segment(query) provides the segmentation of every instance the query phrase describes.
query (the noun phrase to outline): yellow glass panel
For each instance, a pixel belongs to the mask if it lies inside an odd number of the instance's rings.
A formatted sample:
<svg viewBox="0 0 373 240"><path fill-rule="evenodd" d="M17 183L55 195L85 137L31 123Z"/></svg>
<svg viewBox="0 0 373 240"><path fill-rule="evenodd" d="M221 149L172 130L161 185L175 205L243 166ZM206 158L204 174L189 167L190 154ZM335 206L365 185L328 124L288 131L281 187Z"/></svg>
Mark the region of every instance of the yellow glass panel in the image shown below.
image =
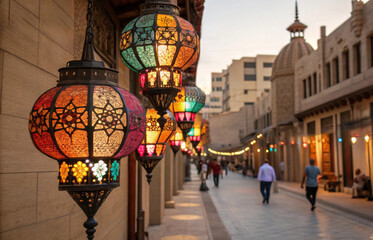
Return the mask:
<svg viewBox="0 0 373 240"><path fill-rule="evenodd" d="M184 47L185 46L181 47L179 51L178 56L175 62L174 67L179 68L183 67L191 58L194 52L194 48Z"/></svg>
<svg viewBox="0 0 373 240"><path fill-rule="evenodd" d="M166 143L168 139L171 135L173 132L174 131L162 131L161 135L159 139L158 143Z"/></svg>
<svg viewBox="0 0 373 240"><path fill-rule="evenodd" d="M109 157L113 155L117 151L120 146L124 136L124 132L122 131L116 131L112 133L109 138L108 135L104 132L106 131L95 131L93 136L94 142L93 151L93 155L96 157Z"/></svg>
<svg viewBox="0 0 373 240"><path fill-rule="evenodd" d="M180 74L177 72L173 72L173 78L175 86L178 87L180 84Z"/></svg>
<svg viewBox="0 0 373 240"><path fill-rule="evenodd" d="M155 83L157 78L157 72L155 71L152 71L148 72L148 82L150 86L151 87L155 87Z"/></svg>
<svg viewBox="0 0 373 240"><path fill-rule="evenodd" d="M158 43L158 44L171 45L176 44L176 43L178 40L178 33L176 29L177 28L169 28L159 27L156 32L156 39Z"/></svg>
<svg viewBox="0 0 373 240"><path fill-rule="evenodd" d="M66 181L67 176L68 178L69 169L68 165L65 161L61 164L60 168L59 173L60 171L60 177L62 182L65 183Z"/></svg>
<svg viewBox="0 0 373 240"><path fill-rule="evenodd" d="M177 27L176 21L175 21L174 17L170 16L171 15L158 14L157 19L157 25L163 27Z"/></svg>
<svg viewBox="0 0 373 240"><path fill-rule="evenodd" d="M158 60L160 65L163 66L171 66L174 56L176 52L176 46L173 46L162 45L158 46Z"/></svg>
<svg viewBox="0 0 373 240"><path fill-rule="evenodd" d="M162 82L162 83L164 86L168 85L168 84L170 80L171 75L170 71L165 70L161 70L163 71L160 71L160 78Z"/></svg>
<svg viewBox="0 0 373 240"><path fill-rule="evenodd" d="M160 131L146 131L146 143L149 144L153 144L157 143L157 141L159 137Z"/></svg>
<svg viewBox="0 0 373 240"><path fill-rule="evenodd" d="M107 86L97 86L94 88L93 99L93 104L95 107L102 108L106 106L109 102L114 108L118 108L123 107L123 103L121 99L119 94L112 88Z"/></svg>
<svg viewBox="0 0 373 240"><path fill-rule="evenodd" d="M77 182L80 183L82 182L83 178L87 176L87 173L89 169L86 164L80 161L77 162L77 163L73 165L72 172L73 172L73 176L76 177Z"/></svg>
<svg viewBox="0 0 373 240"><path fill-rule="evenodd" d="M164 145L162 144L157 144L156 147L156 155L159 156L163 153L163 151Z"/></svg>

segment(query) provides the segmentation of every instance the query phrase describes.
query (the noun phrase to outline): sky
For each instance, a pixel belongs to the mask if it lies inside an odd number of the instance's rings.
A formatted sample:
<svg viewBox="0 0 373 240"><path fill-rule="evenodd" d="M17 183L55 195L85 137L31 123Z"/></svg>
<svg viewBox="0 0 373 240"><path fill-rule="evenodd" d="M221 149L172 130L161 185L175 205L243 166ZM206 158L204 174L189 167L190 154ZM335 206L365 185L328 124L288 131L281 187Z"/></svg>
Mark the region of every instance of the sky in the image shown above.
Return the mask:
<svg viewBox="0 0 373 240"><path fill-rule="evenodd" d="M232 63L232 59L239 59L244 56L255 56L259 54L278 54L282 47L290 42L290 33L285 29L294 22L295 16L295 0L205 0L205 11L202 19L201 50L197 73L197 85L207 93L210 93L211 83L211 72L220 72ZM308 26L305 32L305 39L309 43L316 49L318 40L320 35L320 26L326 26L327 35L349 18L352 8L351 0L298 0L299 20Z"/></svg>

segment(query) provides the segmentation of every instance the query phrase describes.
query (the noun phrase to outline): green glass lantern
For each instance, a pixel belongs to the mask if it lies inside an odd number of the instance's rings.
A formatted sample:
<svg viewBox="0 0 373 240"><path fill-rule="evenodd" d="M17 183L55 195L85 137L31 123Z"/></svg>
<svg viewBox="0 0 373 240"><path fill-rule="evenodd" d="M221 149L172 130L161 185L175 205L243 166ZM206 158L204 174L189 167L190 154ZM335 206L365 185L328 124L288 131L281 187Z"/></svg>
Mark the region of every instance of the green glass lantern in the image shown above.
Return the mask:
<svg viewBox="0 0 373 240"><path fill-rule="evenodd" d="M141 5L141 16L133 20L123 29L120 44L121 57L125 64L134 71L139 73L140 86L142 94L148 98L161 117L158 121L162 128L167 119L163 117L179 91L182 85L182 72L198 60L199 52L199 37L193 25L179 16L179 8L175 0L146 0L145 4Z"/></svg>

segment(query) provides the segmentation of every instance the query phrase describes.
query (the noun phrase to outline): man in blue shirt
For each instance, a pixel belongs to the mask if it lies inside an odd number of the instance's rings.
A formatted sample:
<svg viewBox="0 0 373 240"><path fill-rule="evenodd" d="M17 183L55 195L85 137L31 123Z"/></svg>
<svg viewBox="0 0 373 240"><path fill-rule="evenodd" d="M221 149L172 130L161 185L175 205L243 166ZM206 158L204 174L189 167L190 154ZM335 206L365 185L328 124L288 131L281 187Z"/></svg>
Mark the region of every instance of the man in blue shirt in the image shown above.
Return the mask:
<svg viewBox="0 0 373 240"><path fill-rule="evenodd" d="M270 191L272 182L275 182L276 180L275 172L272 166L268 165L269 161L267 159L263 162L265 163L260 167L258 175L258 179L260 182L260 187L261 193L263 197L263 205L266 201L267 205L269 202Z"/></svg>
<svg viewBox="0 0 373 240"><path fill-rule="evenodd" d="M305 180L307 177L306 186L306 196L312 206L310 211L314 211L315 207L316 198L316 194L318 189L318 183L317 178L320 174L321 176L320 170L317 166L313 165L315 164L315 160L311 158L309 161L310 165L305 168L304 175L302 180L301 187L303 190Z"/></svg>

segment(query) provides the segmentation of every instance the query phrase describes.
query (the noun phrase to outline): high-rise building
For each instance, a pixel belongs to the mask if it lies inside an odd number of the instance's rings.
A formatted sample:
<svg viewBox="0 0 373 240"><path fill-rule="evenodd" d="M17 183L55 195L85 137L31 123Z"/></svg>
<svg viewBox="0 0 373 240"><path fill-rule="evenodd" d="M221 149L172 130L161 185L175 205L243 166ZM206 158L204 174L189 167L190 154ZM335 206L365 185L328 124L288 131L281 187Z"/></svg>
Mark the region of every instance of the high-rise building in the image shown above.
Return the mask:
<svg viewBox="0 0 373 240"><path fill-rule="evenodd" d="M271 78L272 66L276 56L274 55L258 55L255 57L242 57L241 59L232 61L231 65L228 66L227 70L223 72L223 77L225 81L225 85L223 89L223 112L234 111L238 111L242 106L254 105L257 97L263 92L268 92L271 85Z"/></svg>

